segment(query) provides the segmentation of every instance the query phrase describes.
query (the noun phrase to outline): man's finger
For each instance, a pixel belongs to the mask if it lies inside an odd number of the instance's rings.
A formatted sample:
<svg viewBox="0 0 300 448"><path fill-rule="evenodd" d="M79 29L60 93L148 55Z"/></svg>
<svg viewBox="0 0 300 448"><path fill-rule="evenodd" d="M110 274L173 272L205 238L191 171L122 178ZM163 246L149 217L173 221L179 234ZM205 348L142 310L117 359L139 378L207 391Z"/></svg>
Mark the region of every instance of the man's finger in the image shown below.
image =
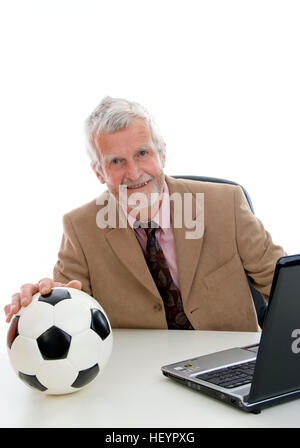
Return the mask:
<svg viewBox="0 0 300 448"><path fill-rule="evenodd" d="M66 286L70 286L69 287L81 290L82 288L82 283L80 281L76 280L73 280L69 282L69 284L68 282Z"/></svg>
<svg viewBox="0 0 300 448"><path fill-rule="evenodd" d="M8 322L9 323L14 314L16 314L19 310L21 306L20 303L20 295L21 294L17 293L12 296L12 300L10 304L9 304L4 307L4 311L6 315L6 322Z"/></svg>
<svg viewBox="0 0 300 448"><path fill-rule="evenodd" d="M11 318L16 311L16 305L9 304L4 307L4 311L6 315L6 322L8 322L12 319Z"/></svg>
<svg viewBox="0 0 300 448"><path fill-rule="evenodd" d="M47 294L51 292L51 289L54 285L54 283L52 279L50 278L42 278L38 283L38 291L42 294Z"/></svg>
<svg viewBox="0 0 300 448"><path fill-rule="evenodd" d="M28 283L21 286L20 291L20 299L19 301L21 306L25 306L29 304L31 302L32 298L33 295L39 291L38 285L36 284L32 284Z"/></svg>
<svg viewBox="0 0 300 448"><path fill-rule="evenodd" d="M19 304L21 303L20 300L20 293L16 293L12 295L11 300L11 304L9 305L14 305L18 307L22 306Z"/></svg>

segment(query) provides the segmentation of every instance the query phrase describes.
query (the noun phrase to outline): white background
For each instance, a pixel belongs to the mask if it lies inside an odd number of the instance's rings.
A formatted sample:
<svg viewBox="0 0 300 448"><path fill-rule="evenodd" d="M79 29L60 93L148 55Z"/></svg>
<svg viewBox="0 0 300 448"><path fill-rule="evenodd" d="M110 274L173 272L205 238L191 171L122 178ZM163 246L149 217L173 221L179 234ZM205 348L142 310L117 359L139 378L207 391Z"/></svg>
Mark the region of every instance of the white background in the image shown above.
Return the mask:
<svg viewBox="0 0 300 448"><path fill-rule="evenodd" d="M104 189L90 168L83 137L83 122L104 95L123 97L140 102L154 114L167 144L167 174L193 174L226 178L242 183L251 196L256 214L272 234L274 242L283 246L289 254L300 253L299 231L300 217L298 201L299 182L300 54L300 1L188 0L79 0L5 0L0 2L1 81L0 85L1 221L1 326L6 321L2 308L23 283L36 281L52 274L62 234L62 214L94 198Z"/></svg>

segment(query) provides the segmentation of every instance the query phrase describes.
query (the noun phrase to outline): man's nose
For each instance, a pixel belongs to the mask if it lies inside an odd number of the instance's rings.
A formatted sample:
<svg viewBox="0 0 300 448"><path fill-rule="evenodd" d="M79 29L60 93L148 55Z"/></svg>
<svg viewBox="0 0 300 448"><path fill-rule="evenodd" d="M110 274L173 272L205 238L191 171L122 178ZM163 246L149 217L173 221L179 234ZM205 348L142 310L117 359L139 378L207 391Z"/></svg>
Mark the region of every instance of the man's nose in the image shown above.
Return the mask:
<svg viewBox="0 0 300 448"><path fill-rule="evenodd" d="M130 179L131 180L137 180L143 173L138 164L134 162L136 161L129 161L127 164L126 174L126 178Z"/></svg>

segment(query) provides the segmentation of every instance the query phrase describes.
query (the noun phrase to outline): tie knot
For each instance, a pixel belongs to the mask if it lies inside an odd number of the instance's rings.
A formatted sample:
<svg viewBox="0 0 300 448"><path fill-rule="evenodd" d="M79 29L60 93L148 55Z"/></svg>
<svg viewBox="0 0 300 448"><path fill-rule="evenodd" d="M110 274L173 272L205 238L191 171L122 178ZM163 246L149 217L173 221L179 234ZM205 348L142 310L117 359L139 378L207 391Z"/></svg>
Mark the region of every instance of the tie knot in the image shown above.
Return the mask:
<svg viewBox="0 0 300 448"><path fill-rule="evenodd" d="M159 226L155 221L151 221L145 222L136 220L133 225L134 230L135 229L138 228L142 228L148 231L154 230L158 228Z"/></svg>
<svg viewBox="0 0 300 448"><path fill-rule="evenodd" d="M133 225L134 230L135 229L139 228L143 228L146 234L147 239L148 243L147 244L155 237L155 232L159 227L159 226L156 222L152 221L145 222L139 221L135 221Z"/></svg>

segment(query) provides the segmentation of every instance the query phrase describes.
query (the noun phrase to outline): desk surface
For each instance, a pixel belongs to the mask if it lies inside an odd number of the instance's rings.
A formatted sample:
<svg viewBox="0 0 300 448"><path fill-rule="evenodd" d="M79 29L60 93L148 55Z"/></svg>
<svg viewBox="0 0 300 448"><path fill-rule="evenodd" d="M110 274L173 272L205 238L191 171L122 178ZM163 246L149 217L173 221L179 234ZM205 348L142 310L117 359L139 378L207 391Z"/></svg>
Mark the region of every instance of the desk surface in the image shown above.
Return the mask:
<svg viewBox="0 0 300 448"><path fill-rule="evenodd" d="M113 352L108 364L101 376L84 389L69 395L55 396L44 395L25 386L18 378L10 366L6 350L6 332L8 328L2 326L0 356L1 400L0 427L44 428L51 427L156 428L247 427L299 427L300 399L263 410L260 415L248 414L179 384L163 376L159 368L163 365L191 357L236 346L248 345L259 341L260 333L184 331L150 330L114 330L114 341Z"/></svg>

